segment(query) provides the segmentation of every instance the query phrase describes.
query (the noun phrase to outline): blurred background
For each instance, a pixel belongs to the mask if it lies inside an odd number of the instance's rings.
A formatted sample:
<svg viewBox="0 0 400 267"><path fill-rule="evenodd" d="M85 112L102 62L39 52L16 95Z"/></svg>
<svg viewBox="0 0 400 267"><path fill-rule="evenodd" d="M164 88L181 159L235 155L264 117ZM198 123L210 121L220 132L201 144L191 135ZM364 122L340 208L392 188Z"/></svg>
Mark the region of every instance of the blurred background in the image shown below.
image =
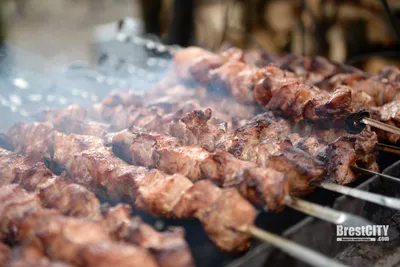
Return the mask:
<svg viewBox="0 0 400 267"><path fill-rule="evenodd" d="M107 32L104 25L115 22L124 17L132 17L140 23L139 31L153 34L165 43L185 46L195 44L214 51L232 45L244 48L262 48L269 53L276 55L289 52L299 55L323 55L334 61L351 63L368 71L374 71L386 64L400 65L400 25L399 21L400 11L400 0L196 0L53 0L49 1L39 0L0 0L2 15L0 36L16 47L58 63L68 63L78 60L93 62L96 58L93 43L107 39ZM101 33L96 33L96 29L102 29Z"/></svg>

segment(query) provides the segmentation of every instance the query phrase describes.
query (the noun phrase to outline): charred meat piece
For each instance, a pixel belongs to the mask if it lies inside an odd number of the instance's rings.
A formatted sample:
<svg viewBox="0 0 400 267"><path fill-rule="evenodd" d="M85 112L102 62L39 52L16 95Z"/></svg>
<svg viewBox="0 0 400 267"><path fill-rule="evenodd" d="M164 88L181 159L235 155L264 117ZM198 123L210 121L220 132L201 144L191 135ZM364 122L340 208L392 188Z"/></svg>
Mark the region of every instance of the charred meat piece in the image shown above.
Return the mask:
<svg viewBox="0 0 400 267"><path fill-rule="evenodd" d="M291 194L296 195L302 195L310 192L314 189L310 185L311 182L317 180L321 180L325 171L322 163L317 161L311 156L305 152L299 149L295 148L288 148L283 150L280 154L270 156L268 160L265 163L264 167L272 168L278 171L285 173L290 185L290 190Z"/></svg>
<svg viewBox="0 0 400 267"><path fill-rule="evenodd" d="M383 107L376 108L372 108L370 109L372 118L391 125L398 127L400 127L400 100L396 100L382 106ZM380 139L390 141L388 142L394 143L394 144L399 142L400 138L400 136L392 133L387 132L382 130L376 129L376 131Z"/></svg>
<svg viewBox="0 0 400 267"><path fill-rule="evenodd" d="M93 266L97 266L103 262L113 262L117 260L118 250L123 250L130 253L122 253L129 259L136 259L130 261L130 266L158 266L153 257L144 249L125 244L117 244L112 242L108 230L103 227L101 223L90 220L81 219L62 216L53 210L48 210L40 207L40 203L32 202L35 198L38 199L36 195L25 191L17 185L0 186L0 197L2 201L0 205L0 217L8 219L2 221L2 233L9 233L6 237L15 239L20 242L32 241L32 245L38 244L38 246L30 246L28 250L23 251L24 255L31 260L43 256L45 251L46 256L53 260L59 260L78 265ZM105 249L97 251L95 247L101 243L105 245ZM96 251L87 258L84 251L91 250ZM36 203L34 207L33 209L32 203Z"/></svg>
<svg viewBox="0 0 400 267"><path fill-rule="evenodd" d="M324 149L320 150L318 157L325 161L327 165L327 177L333 182L341 184L346 184L354 181L357 176L357 174L352 171L351 166L358 166L375 171L379 171L379 168L376 162L376 157L374 148L377 141L377 137L375 133L366 130L357 135L349 135L340 137L335 141L330 144Z"/></svg>
<svg viewBox="0 0 400 267"><path fill-rule="evenodd" d="M265 168L252 168L250 169L244 169L242 173L238 174L235 180L230 181L230 184L227 183L223 186L236 186L240 193L257 206L266 207L274 212L281 209L284 207L286 199L289 195L289 184L284 174L273 169Z"/></svg>
<svg viewBox="0 0 400 267"><path fill-rule="evenodd" d="M131 210L129 205L120 205L107 209L104 214L106 227L115 237L115 239L138 245L140 247L149 249L161 267L174 266L178 266L185 267L194 266L190 251L185 241L184 235L185 235L183 228L171 228L167 231L162 233L157 232L150 226L142 222L140 218L136 217L131 220L130 217Z"/></svg>

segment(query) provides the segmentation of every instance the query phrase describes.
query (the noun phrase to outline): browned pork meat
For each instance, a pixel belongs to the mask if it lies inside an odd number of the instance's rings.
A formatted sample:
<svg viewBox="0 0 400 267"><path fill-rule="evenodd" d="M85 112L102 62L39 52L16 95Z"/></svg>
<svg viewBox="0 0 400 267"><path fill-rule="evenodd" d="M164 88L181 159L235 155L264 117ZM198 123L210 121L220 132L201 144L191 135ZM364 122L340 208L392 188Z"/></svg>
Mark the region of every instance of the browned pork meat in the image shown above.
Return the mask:
<svg viewBox="0 0 400 267"><path fill-rule="evenodd" d="M161 267L174 266L180 266L184 267L194 266L194 263L184 237L185 234L183 229L178 227L168 229L168 231L161 233L158 232L148 225L142 222L140 218L136 217L132 220L130 219L131 209L129 205L118 205L118 206L106 209L104 213L104 223L106 227L114 237L113 239L115 239L138 245L140 247L149 249Z"/></svg>
<svg viewBox="0 0 400 267"><path fill-rule="evenodd" d="M278 171L284 172L290 184L291 194L296 195L303 195L309 193L314 189L310 185L311 182L317 180L321 180L325 171L323 166L321 162L315 160L313 157L301 150L296 148L288 148L278 153L280 154L270 156L268 160L264 164L265 167L272 168Z"/></svg>
<svg viewBox="0 0 400 267"><path fill-rule="evenodd" d="M327 178L333 182L341 184L346 184L354 181L358 174L352 171L351 166L358 166L375 171L379 171L379 168L376 162L375 145L377 141L377 137L375 133L367 130L365 130L361 133L356 135L349 135L340 137L335 141L329 144L326 148L319 151L316 156L320 159L325 162L327 171Z"/></svg>
<svg viewBox="0 0 400 267"><path fill-rule="evenodd" d="M359 103L364 97L365 105L359 105L362 107L369 107L366 105L374 105L381 106L393 100L400 92L400 86L394 81L382 78L378 77L369 77L365 75L361 74L338 74L340 75L333 76L330 81L333 87L341 85L346 85L352 87L353 94L357 96ZM360 95L364 95L363 97ZM369 99L367 99L369 95Z"/></svg>
<svg viewBox="0 0 400 267"><path fill-rule="evenodd" d="M0 243L0 266L5 266L8 260L9 255L11 251L11 249L6 245L2 243Z"/></svg>
<svg viewBox="0 0 400 267"><path fill-rule="evenodd" d="M219 56L215 54L201 48L195 47L189 47L181 50L174 55L174 64L175 72L180 79L186 81L192 81L193 78L192 73L195 73L198 78L204 78L203 73L216 66L223 64L223 59Z"/></svg>
<svg viewBox="0 0 400 267"><path fill-rule="evenodd" d="M100 242L104 242L111 247L116 246L111 241L108 232L98 223L87 220L61 216L50 210L43 209L40 205L37 195L25 191L17 185L0 186L0 215L3 219L1 223L1 229L3 237L14 238L18 241L22 242L31 240L35 240L40 243L40 247L51 259L64 261L79 265L92 266L97 266L100 262L116 256L114 250L108 249L94 256L90 262L82 255L82 251L89 249ZM131 258L135 256L136 260L131 262L131 266L157 266L156 262L147 251L136 247L125 245L119 245L121 249L129 249ZM39 253L41 252L30 251L30 255Z"/></svg>
<svg viewBox="0 0 400 267"><path fill-rule="evenodd" d="M13 183L19 183L25 189L29 191L35 191L40 192L41 201L45 207L54 208L67 215L97 219L99 218L99 207L100 203L93 193L81 186L73 183L66 177L54 175L43 163L31 164L21 164L21 162L27 162L27 158L17 154L0 149L0 158L1 168L0 172L4 173L1 180L1 185Z"/></svg>
<svg viewBox="0 0 400 267"><path fill-rule="evenodd" d="M372 118L382 122L388 124L398 127L400 127L400 98L399 100L393 101L386 104L381 107L377 108L370 108ZM387 140L392 143L397 143L400 139L399 135L378 129L374 129L378 135L381 140Z"/></svg>
<svg viewBox="0 0 400 267"><path fill-rule="evenodd" d="M44 253L37 243L32 242L21 246L14 248L7 262L3 266L12 267L34 267L32 266L39 267L74 267L75 265L59 261L54 261L49 259Z"/></svg>
<svg viewBox="0 0 400 267"><path fill-rule="evenodd" d="M50 158L49 144L52 138L53 128L53 124L45 122L46 123L36 123L28 124L22 123L16 124L7 131L6 135L6 139L16 153L24 153L33 162L41 161L44 158Z"/></svg>
<svg viewBox="0 0 400 267"><path fill-rule="evenodd" d="M210 79L211 79L210 83L211 87L224 90L230 93L238 102L246 104L251 104L255 103L253 95L253 89L257 82L261 79L267 75L265 69L251 67L241 62L236 61L232 61L225 64L220 67L209 72Z"/></svg>
<svg viewBox="0 0 400 267"><path fill-rule="evenodd" d="M204 178L209 179L218 184L226 186L230 186L234 185L239 186L244 183L254 183L250 179L258 180L260 185L258 190L263 190L262 195L256 195L259 197L268 198L255 201L259 204L268 204L270 210L276 209L282 205L282 193L287 194L287 190L268 189L261 187L262 183L266 186L271 185L275 185L283 189L287 185L277 185L288 183L283 179L278 179L275 181L269 181L277 176L271 176L266 172L257 168L257 164L235 158L232 154L223 151L209 152L200 147L192 146L183 146L176 142L171 145L168 136L163 137L149 133L142 134L138 133L133 134L125 131L118 136L125 134L133 138L130 145L132 163L143 165L147 167L154 167L169 174L174 174L178 173L183 175L194 181ZM128 138L119 138L114 140L113 145L119 147L125 145L119 142ZM254 169L250 172L245 172L246 176L255 176L252 178L242 178L243 170ZM270 199L279 201L273 204Z"/></svg>
<svg viewBox="0 0 400 267"><path fill-rule="evenodd" d="M158 170L149 170L143 167L131 166L116 157L109 148L104 147L100 138L92 136L67 135L54 131L51 144L53 160L66 169L68 173L74 181L86 186L98 195L118 200L125 199L135 203L138 209L142 209L159 216L176 216L173 212L175 206L187 191L193 186L192 182L180 174L168 175ZM209 220L220 220L221 225L227 225L223 220L232 221L231 216L238 216L235 212L229 211L226 217L216 217L211 214L215 212L222 213L214 207L218 202L206 208L209 216L198 218L206 228L207 232L212 240L223 250L240 250L246 247L250 236L246 233L239 233L238 229L226 228L222 233L212 231L209 227ZM253 225L256 214L254 208L244 199L239 196L235 205L245 207L252 214L238 222L242 225L245 220L247 226ZM17 142L24 142L23 139Z"/></svg>
<svg viewBox="0 0 400 267"><path fill-rule="evenodd" d="M286 116L288 116L296 121L307 119L314 121L326 119L340 118L348 114L347 110L350 106L351 102L351 90L345 87L339 88L332 94L319 90L317 87L309 85L293 78L282 78L269 75L257 84L254 90L254 93L257 103L269 109L280 111Z"/></svg>
<svg viewBox="0 0 400 267"><path fill-rule="evenodd" d="M70 215L99 221L103 219L101 213L99 201L94 194L80 185L72 183L71 179L63 176L56 176L41 163L37 163L32 167L16 175L13 181L20 184L27 190L40 192L39 196L43 207L52 208L66 215ZM119 240L123 240L141 247L151 249L153 254L162 261L161 266L193 266L191 255L184 238L184 232L180 229L164 233L159 233L149 226L143 223L137 218L133 221L129 220L131 211L128 205L120 205L106 210L106 214L103 222L108 230ZM12 156L15 154L0 149L0 159L3 156ZM149 243L146 243L136 240L140 236L153 241ZM6 168L13 169L17 169L18 165L9 164Z"/></svg>

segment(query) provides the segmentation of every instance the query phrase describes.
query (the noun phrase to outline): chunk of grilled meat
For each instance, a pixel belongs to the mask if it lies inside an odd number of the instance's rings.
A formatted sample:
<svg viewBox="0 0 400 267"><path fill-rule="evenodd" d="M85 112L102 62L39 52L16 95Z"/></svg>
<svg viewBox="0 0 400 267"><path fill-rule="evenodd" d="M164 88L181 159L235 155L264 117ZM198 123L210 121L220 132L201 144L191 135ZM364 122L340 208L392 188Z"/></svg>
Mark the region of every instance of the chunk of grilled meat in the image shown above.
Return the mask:
<svg viewBox="0 0 400 267"><path fill-rule="evenodd" d="M194 181L204 178L211 180L218 184L225 186L229 186L246 187L245 183L255 183L251 180L257 180L260 185L258 189L261 193L256 196L262 199L255 200L251 199L252 202L262 205L266 203L269 210L279 209L284 205L283 200L289 191L287 186L288 182L284 179L278 179L274 182L269 179L275 179L276 175L269 176L267 171L257 168L257 164L251 162L239 160L229 153L223 151L209 152L197 146L182 146L179 141L167 136L161 136L156 134L124 131L117 135L120 136L113 140L113 146L120 147L130 143L131 154L128 158L133 164L137 164L149 167L154 167L169 174L174 174L178 173L183 175ZM268 185L275 186L281 189L276 189L268 188ZM130 142L121 143L121 140L126 140L132 138ZM245 178L241 175L254 176ZM248 169L253 170L248 172L243 172ZM272 200L278 200L274 204ZM246 192L243 196L247 196Z"/></svg>
<svg viewBox="0 0 400 267"><path fill-rule="evenodd" d="M42 161L43 158L50 158L49 143L52 137L53 129L53 124L46 122L44 123L34 123L30 124L20 123L14 125L7 131L6 135L6 139L16 153L23 153L33 162Z"/></svg>
<svg viewBox="0 0 400 267"><path fill-rule="evenodd" d="M351 66L334 63L330 62L325 58L318 56L313 57L309 57L297 56L292 54L288 54L283 57L276 60L275 64L277 64L280 68L294 72L297 76L312 84L322 84L332 76L337 74L346 73L362 73L362 71Z"/></svg>
<svg viewBox="0 0 400 267"><path fill-rule="evenodd" d="M355 180L358 174L352 171L351 166L358 166L375 171L379 171L379 168L376 162L375 145L377 141L377 135L373 132L366 130L357 135L349 135L340 137L336 140L328 145L325 149L322 149L315 155L327 165L327 177L330 181L341 184L346 184Z"/></svg>
<svg viewBox="0 0 400 267"><path fill-rule="evenodd" d="M329 82L334 87L342 85L346 85L351 87L354 95L361 94L366 94L372 99L365 102L367 104L381 106L388 103L394 99L399 95L400 91L400 86L394 81L390 81L382 77L370 77L364 74L340 74L332 77ZM363 105L359 105L362 107L367 107L369 106Z"/></svg>
<svg viewBox="0 0 400 267"><path fill-rule="evenodd" d="M99 219L100 214L99 211L100 203L93 193L80 185L72 183L70 179L64 176L55 176L43 163L27 164L30 160L26 157L1 149L0 150L0 163L1 167L0 172L2 173L0 182L1 186L13 183L18 183L25 189L29 191L35 191L40 192L40 198L42 203L45 207L57 209L62 213L66 215L95 219Z"/></svg>
<svg viewBox="0 0 400 267"><path fill-rule="evenodd" d="M291 194L296 195L303 195L311 192L314 188L309 184L313 181L317 180L321 180L325 171L324 168L320 162L316 161L313 157L299 149L295 148L287 148L278 154L270 156L268 160L265 163L265 167L272 168L278 171L284 172L290 184Z"/></svg>
<svg viewBox="0 0 400 267"><path fill-rule="evenodd" d="M39 192L39 196L43 207L55 209L63 214L72 216L85 218L98 221L103 220L100 207L100 203L93 193L80 185L72 183L71 179L63 176L56 176L41 163L37 163L33 167L25 166L24 169L19 168L18 164L13 164L9 162L10 164L1 169L17 169L22 172L16 174L11 182L18 183L24 188L29 191L35 191ZM107 209L105 213L104 223L107 229L115 236L125 235L127 230L131 232L130 237L123 240L134 244L144 248L149 248L156 257L159 258L160 266L193 266L191 255L184 238L184 233L181 229L177 229L173 232L159 233L149 226L143 223L137 218L131 221L129 216L131 212L129 206L122 205L113 208ZM17 154L0 149L0 162L5 158L9 158ZM134 239L135 234L155 241L149 244L144 244ZM20 154L17 158L24 158ZM122 240L118 236L117 240ZM180 255L179 259L176 254Z"/></svg>
<svg viewBox="0 0 400 267"><path fill-rule="evenodd" d="M72 267L76 265L73 265L65 262L59 261L55 261L48 258L45 254L42 248L38 242L32 241L28 241L21 245L13 248L6 262L1 266L14 267L30 267L34 266L41 267Z"/></svg>
<svg viewBox="0 0 400 267"><path fill-rule="evenodd" d="M233 96L238 102L246 104L252 104L256 102L253 96L253 89L256 83L261 79L266 76L266 71L262 69L250 67L244 63L236 61L231 61L209 72L210 80L211 87L215 90L224 90Z"/></svg>
<svg viewBox="0 0 400 267"><path fill-rule="evenodd" d="M217 188L209 180L202 180L195 184L186 193L176 205L174 211L176 214L185 218L189 216L193 216L197 218L203 218L205 231L218 236L216 243L225 249L235 247L240 244L239 250L243 250L247 249L248 244L245 240L243 234L239 230L249 226L247 217L254 218L255 212L249 203L238 205L238 203L243 203L243 199L237 191L233 188L223 189ZM233 234L231 233L232 229L237 229ZM229 239L224 238L224 236L229 236Z"/></svg>
<svg viewBox="0 0 400 267"><path fill-rule="evenodd" d="M190 47L177 52L174 56L174 66L175 72L180 79L184 81L192 81L192 73L195 73L196 77L201 79L204 78L204 73L207 74L210 69L223 63L223 58L215 54L201 48L195 47Z"/></svg>
<svg viewBox="0 0 400 267"><path fill-rule="evenodd" d="M11 251L11 249L6 245L2 243L0 243L0 266L6 266L7 260L8 262L9 255Z"/></svg>
<svg viewBox="0 0 400 267"><path fill-rule="evenodd" d="M237 156L241 154L244 148L248 145L257 144L264 140L274 140L286 137L290 132L290 126L288 122L279 118L275 118L271 112L267 112L257 115L240 127L235 129L233 133L227 130L224 123L219 124L211 123L212 117L212 112L210 108L205 110L194 110L182 115L181 121L184 125L180 125L181 131L176 131L174 127L176 123L172 123L168 133L180 139L183 144L188 145L197 145L211 152L217 149L221 149L229 151Z"/></svg>
<svg viewBox="0 0 400 267"><path fill-rule="evenodd" d="M131 166L114 156L110 148L103 147L101 138L90 136L67 135L54 131L51 143L52 153L52 159L67 170L68 174L77 182L86 186L99 195L106 195L110 198L118 200L125 199L135 203L137 208L142 209L159 216L176 216L173 212L175 206L193 185L191 181L179 174L169 175L157 170L149 170L143 167ZM252 206L236 192L236 207L247 211L248 216L240 221L234 223L235 211L221 211L214 207L221 199L206 209L209 216L197 217L204 225L210 225L208 220L220 220L220 225L231 225L236 223L238 227L251 226L254 222L256 212ZM249 234L238 232L238 228L224 228L224 233L218 233L206 227L207 232L212 240L222 249L227 251L243 249L248 246ZM210 216L214 213L226 213L226 217L220 217ZM17 142L24 142L22 139Z"/></svg>
<svg viewBox="0 0 400 267"><path fill-rule="evenodd" d="M255 98L258 104L264 106L268 109L280 111L286 116L288 116L296 121L300 121L306 119L313 121L328 119L333 119L337 120L342 118L349 113L348 109L350 108L352 99L350 89L345 87L340 87L334 92L330 94L315 87L293 78L282 78L269 75L256 85L254 92Z"/></svg>
<svg viewBox="0 0 400 267"><path fill-rule="evenodd" d="M161 233L157 232L150 226L142 222L142 220L138 217L130 219L131 210L130 206L121 204L115 207L107 208L104 212L104 222L106 227L111 233L115 239L138 245L140 247L149 249L161 267L174 266L194 266L194 263L184 237L185 234L183 229L178 227L168 229L168 231Z"/></svg>
<svg viewBox="0 0 400 267"><path fill-rule="evenodd" d="M37 201L32 210L32 201L28 202L25 200L37 198L35 194L29 194L17 185L0 186L0 199L7 197L7 201L2 201L0 205L0 214L2 218L7 218L7 222L2 224L2 232L7 233L6 237L13 238L19 242L29 241L30 240L40 244L41 251L46 253L51 259L64 261L79 265L90 266L98 266L103 263L107 266L110 264L119 262L118 251L122 251L122 259L128 260L129 266L158 266L156 262L150 254L145 249L123 243L114 243L111 239L110 231L114 232L119 230L104 227L104 222L81 219L62 216L55 211L42 208ZM191 265L178 265L181 266L193 266ZM173 254L177 250L171 250ZM180 240L174 238L175 242ZM102 248L98 249L99 244ZM165 236L167 240L170 238Z"/></svg>

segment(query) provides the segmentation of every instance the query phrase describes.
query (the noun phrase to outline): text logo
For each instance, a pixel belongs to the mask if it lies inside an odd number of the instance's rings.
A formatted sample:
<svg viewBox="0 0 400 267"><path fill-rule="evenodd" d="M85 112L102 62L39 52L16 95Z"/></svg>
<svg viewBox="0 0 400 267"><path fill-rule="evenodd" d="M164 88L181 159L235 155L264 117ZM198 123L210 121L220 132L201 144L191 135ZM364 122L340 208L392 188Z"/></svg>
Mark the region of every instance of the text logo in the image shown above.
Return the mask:
<svg viewBox="0 0 400 267"><path fill-rule="evenodd" d="M372 242L381 241L389 241L388 230L390 225L372 225L353 227L348 227L341 225L336 225L336 231L337 241L358 242L368 241Z"/></svg>

